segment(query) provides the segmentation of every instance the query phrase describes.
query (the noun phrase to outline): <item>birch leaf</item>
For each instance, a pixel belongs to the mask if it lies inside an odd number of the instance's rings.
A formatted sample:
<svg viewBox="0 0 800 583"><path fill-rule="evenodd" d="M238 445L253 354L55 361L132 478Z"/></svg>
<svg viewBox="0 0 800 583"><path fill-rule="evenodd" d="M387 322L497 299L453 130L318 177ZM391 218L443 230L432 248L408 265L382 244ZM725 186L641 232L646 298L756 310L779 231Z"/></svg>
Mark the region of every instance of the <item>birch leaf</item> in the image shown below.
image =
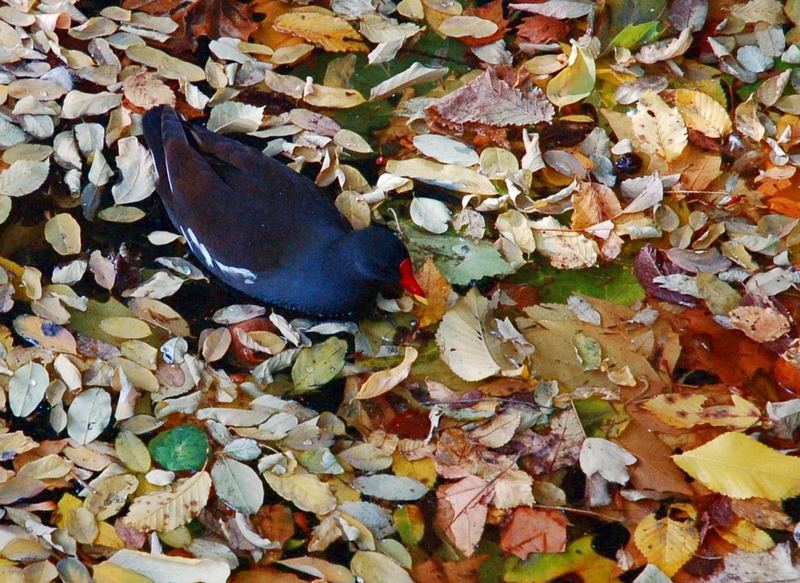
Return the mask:
<svg viewBox="0 0 800 583"><path fill-rule="evenodd" d="M727 432L697 448L672 457L676 464L687 473L711 490L736 499L754 498L755 497L778 501L800 494L800 458L781 453L747 436L737 432Z"/></svg>
<svg viewBox="0 0 800 583"><path fill-rule="evenodd" d="M655 565L670 577L674 575L693 555L699 546L700 536L696 528L691 523L674 520L668 517L657 519L654 514L649 514L637 527L634 534L635 544L649 562Z"/></svg>
<svg viewBox="0 0 800 583"><path fill-rule="evenodd" d="M688 142L686 125L680 115L675 109L671 108L654 92L648 91L640 98L636 112L632 118L633 129L639 148L644 152L652 156L657 156L669 161L679 157Z"/></svg>
<svg viewBox="0 0 800 583"><path fill-rule="evenodd" d="M445 314L435 337L439 346L441 357L456 374L467 381L479 381L501 372L501 367L494 358L486 342L489 333L486 323L486 317L488 313L488 300L480 294L477 288L471 288L465 296L457 301L453 308Z"/></svg>
<svg viewBox="0 0 800 583"><path fill-rule="evenodd" d="M675 99L677 107L687 126L698 131L711 138L718 138L726 136L732 130L732 123L726 111L721 104L708 95L699 91L684 89L678 89L675 93Z"/></svg>
<svg viewBox="0 0 800 583"><path fill-rule="evenodd" d="M206 505L210 492L212 480L208 472L202 471L186 479L177 480L169 491L161 491L140 496L132 503L128 513L123 520L126 525L137 530L145 532L154 530L160 532L167 532L185 524L194 518Z"/></svg>

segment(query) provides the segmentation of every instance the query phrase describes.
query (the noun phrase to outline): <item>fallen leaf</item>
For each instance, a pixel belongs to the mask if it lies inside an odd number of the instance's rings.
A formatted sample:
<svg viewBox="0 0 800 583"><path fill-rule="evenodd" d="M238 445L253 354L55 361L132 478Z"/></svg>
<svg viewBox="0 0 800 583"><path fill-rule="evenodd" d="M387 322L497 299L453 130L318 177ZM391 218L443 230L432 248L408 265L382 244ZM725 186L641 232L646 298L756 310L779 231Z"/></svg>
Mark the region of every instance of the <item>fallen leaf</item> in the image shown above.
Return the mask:
<svg viewBox="0 0 800 583"><path fill-rule="evenodd" d="M673 457L676 464L687 473L711 490L736 499L758 497L770 500L780 500L800 494L800 459L776 451L750 437L734 432L727 432L699 447Z"/></svg>
<svg viewBox="0 0 800 583"><path fill-rule="evenodd" d="M678 521L668 517L656 518L655 514L650 514L639 523L634 533L634 538L636 545L649 562L655 565L670 577L674 575L694 554L700 543L700 535L696 528L688 521Z"/></svg>
<svg viewBox="0 0 800 583"><path fill-rule="evenodd" d="M408 377L412 365L418 356L418 352L415 348L408 346L405 350L403 361L398 365L392 368L374 373L365 381L355 396L356 399L370 399L384 394L390 391Z"/></svg>

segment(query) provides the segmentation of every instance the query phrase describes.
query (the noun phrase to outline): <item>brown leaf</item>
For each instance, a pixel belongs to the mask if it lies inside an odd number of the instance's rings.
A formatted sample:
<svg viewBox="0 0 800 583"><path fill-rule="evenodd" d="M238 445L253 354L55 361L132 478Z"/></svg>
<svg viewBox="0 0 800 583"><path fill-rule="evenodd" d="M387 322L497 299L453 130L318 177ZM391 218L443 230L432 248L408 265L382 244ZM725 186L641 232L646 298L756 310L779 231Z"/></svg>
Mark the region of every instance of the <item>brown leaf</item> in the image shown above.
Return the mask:
<svg viewBox="0 0 800 583"><path fill-rule="evenodd" d="M439 322L447 311L449 294L452 290L450 283L441 273L431 257L426 257L425 263L415 274L417 280L426 293L427 303L416 303L414 307L414 314L419 319L418 328L424 328Z"/></svg>
<svg viewBox="0 0 800 583"><path fill-rule="evenodd" d="M440 487L437 492L437 507L436 522L454 545L458 549L467 556L471 556L483 533L488 511L488 503L492 495L491 484L474 475L469 475L457 482Z"/></svg>
<svg viewBox="0 0 800 583"><path fill-rule="evenodd" d="M140 10L150 14L167 15L180 25L164 45L169 50L179 52L196 50L198 46L198 39L203 36L213 39L224 37L232 37L246 40L259 26L252 18L251 10L248 5L232 0L125 0L123 7L127 9Z"/></svg>
<svg viewBox="0 0 800 583"><path fill-rule="evenodd" d="M574 209L571 225L573 229L584 229L606 220L614 218L622 212L622 207L613 190L602 184L585 182L580 184L577 190L573 193L572 198Z"/></svg>
<svg viewBox="0 0 800 583"><path fill-rule="evenodd" d="M415 566L411 571L411 575L415 582L420 583L478 583L479 569L488 557L484 555L477 555L470 558L454 562L444 562L435 557Z"/></svg>
<svg viewBox="0 0 800 583"><path fill-rule="evenodd" d="M568 22L539 14L523 18L520 24L517 28L518 39L527 42L535 44L543 44L552 41L565 41L569 33L570 27Z"/></svg>
<svg viewBox="0 0 800 583"><path fill-rule="evenodd" d="M500 547L506 552L511 553L524 560L533 553L560 553L566 551L567 535L566 531L567 520L563 513L558 510L520 507L513 512L511 519L503 531L500 541Z"/></svg>

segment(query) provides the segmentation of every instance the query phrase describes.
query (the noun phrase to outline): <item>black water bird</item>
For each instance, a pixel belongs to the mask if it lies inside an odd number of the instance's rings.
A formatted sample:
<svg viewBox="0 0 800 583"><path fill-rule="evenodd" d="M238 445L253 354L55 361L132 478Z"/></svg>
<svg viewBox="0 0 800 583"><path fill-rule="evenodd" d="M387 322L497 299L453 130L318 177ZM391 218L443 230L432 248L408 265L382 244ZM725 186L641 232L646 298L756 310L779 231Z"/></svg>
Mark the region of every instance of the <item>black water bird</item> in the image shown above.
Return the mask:
<svg viewBox="0 0 800 583"><path fill-rule="evenodd" d="M258 150L194 124L186 123L172 108L160 106L147 111L143 120L144 137L153 155L158 176L157 190L172 222L186 240L192 252L211 273L230 286L264 302L320 317L345 317L364 312L373 306L376 293L404 288L417 296L425 295L415 278L407 250L401 240L388 228L376 226L354 231L328 197L309 179Z"/></svg>

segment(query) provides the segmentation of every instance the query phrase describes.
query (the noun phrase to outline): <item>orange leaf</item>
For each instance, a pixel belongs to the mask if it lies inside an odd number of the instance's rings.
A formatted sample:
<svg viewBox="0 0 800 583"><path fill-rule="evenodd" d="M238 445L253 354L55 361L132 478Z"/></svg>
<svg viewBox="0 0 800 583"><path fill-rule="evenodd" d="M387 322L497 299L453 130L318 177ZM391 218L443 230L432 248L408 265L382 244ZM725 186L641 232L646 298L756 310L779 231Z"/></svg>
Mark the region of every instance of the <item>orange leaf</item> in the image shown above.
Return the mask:
<svg viewBox="0 0 800 583"><path fill-rule="evenodd" d="M524 560L533 553L560 553L566 551L567 535L566 531L567 523L566 517L559 510L522 507L518 507L514 512L500 539L500 547L506 552L511 553Z"/></svg>
<svg viewBox="0 0 800 583"><path fill-rule="evenodd" d="M425 263L414 275L426 294L427 304L416 303L414 307L414 314L419 320L419 328L424 328L439 322L447 311L448 298L452 289L450 284L440 271L431 257L426 257Z"/></svg>

